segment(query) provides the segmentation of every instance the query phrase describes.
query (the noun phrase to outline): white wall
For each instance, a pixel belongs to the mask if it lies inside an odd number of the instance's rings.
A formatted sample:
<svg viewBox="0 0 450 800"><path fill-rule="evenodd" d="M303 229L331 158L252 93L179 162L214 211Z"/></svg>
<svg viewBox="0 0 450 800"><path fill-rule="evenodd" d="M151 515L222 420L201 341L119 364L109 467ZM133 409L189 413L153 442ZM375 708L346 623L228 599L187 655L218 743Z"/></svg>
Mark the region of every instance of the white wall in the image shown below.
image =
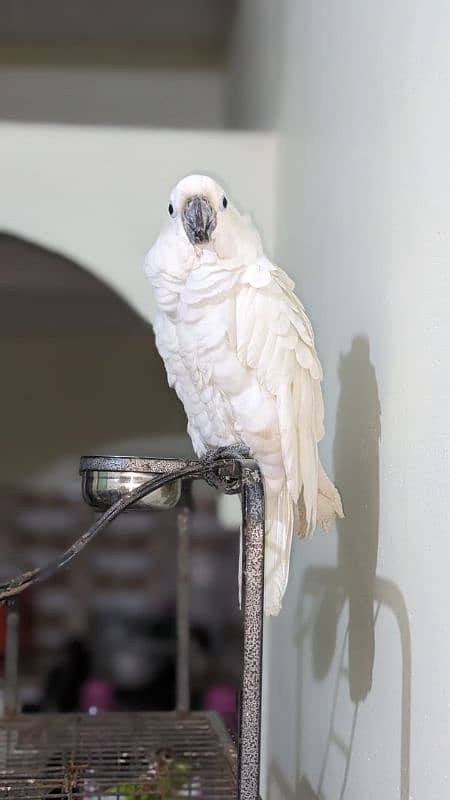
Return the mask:
<svg viewBox="0 0 450 800"><path fill-rule="evenodd" d="M156 237L166 216L170 190L176 181L189 172L205 172L222 181L237 204L250 211L263 232L270 252L273 246L276 141L274 137L264 134L123 129L107 127L45 125L1 123L0 128L0 231L12 233L67 256L94 273L114 288L145 318L151 318L154 303L142 268L144 256Z"/></svg>
<svg viewBox="0 0 450 800"><path fill-rule="evenodd" d="M449 266L450 244L450 7L446 0L402 2L286 2L278 4L283 14L280 169L277 255L297 280L297 286L313 320L324 367L327 433L321 452L342 491L347 517L330 536L316 535L311 543L297 546L283 615L268 626L263 800L356 800L439 799L449 796L448 745L450 738L450 547L448 535L449 503L450 366ZM249 36L239 54L241 71L270 53L270 33L261 39ZM243 25L251 8L257 14L263 7L251 0L244 2ZM265 117L259 110L254 123Z"/></svg>

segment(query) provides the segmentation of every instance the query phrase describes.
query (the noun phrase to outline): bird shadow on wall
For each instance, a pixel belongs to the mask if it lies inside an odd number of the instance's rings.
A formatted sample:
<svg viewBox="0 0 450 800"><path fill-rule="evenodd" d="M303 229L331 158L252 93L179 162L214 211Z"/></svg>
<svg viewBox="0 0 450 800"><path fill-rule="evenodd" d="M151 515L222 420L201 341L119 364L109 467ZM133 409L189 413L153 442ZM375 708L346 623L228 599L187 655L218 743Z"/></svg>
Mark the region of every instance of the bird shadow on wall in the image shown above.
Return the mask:
<svg viewBox="0 0 450 800"><path fill-rule="evenodd" d="M270 765L268 775L268 800L344 800L357 726L358 710L372 689L376 623L381 609L386 606L394 615L398 626L402 656L402 706L400 754L400 799L405 800L409 797L409 778L411 651L408 615L402 594L394 583L376 575L379 534L379 447L381 432L381 412L375 370L370 360L369 339L364 336L354 337L349 353L341 355L339 367L340 388L333 453L335 481L343 497L345 518L337 523L338 553L336 567L310 565L304 572L295 619L294 641L298 659L296 698L296 738L297 772L294 792L274 760ZM319 777L313 785L303 763L302 739L307 737L307 728L315 722L302 717L303 661L309 651L308 640L311 644L313 674L317 681L323 680L334 663L336 673L327 740L322 758ZM338 625L348 606L348 626L336 653ZM352 705L351 718L343 722L338 713L343 701Z"/></svg>

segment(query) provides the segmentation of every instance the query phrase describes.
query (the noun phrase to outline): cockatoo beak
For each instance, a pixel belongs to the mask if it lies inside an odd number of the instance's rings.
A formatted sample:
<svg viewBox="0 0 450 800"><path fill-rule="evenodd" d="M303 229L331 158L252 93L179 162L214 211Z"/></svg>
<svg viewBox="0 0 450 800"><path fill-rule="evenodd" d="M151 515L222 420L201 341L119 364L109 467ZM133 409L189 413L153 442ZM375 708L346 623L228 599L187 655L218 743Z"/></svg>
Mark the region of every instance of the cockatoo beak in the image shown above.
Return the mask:
<svg viewBox="0 0 450 800"><path fill-rule="evenodd" d="M200 244L209 242L212 234L215 229L217 221L216 213L209 200L205 197L196 195L188 199L183 209L182 218L184 229L189 240L193 244Z"/></svg>

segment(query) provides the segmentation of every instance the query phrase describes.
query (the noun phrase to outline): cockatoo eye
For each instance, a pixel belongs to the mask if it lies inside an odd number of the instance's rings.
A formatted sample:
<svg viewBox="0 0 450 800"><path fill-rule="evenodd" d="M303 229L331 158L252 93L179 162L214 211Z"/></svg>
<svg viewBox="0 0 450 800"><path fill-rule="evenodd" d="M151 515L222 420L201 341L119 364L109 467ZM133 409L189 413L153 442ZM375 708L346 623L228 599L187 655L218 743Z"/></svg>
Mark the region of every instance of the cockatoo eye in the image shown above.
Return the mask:
<svg viewBox="0 0 450 800"><path fill-rule="evenodd" d="M224 210L226 209L228 205L228 201L226 196L224 195L221 200L220 202L220 206L222 210Z"/></svg>
<svg viewBox="0 0 450 800"><path fill-rule="evenodd" d="M171 201L168 206L168 212L169 214L173 219L176 215L176 213L173 205Z"/></svg>

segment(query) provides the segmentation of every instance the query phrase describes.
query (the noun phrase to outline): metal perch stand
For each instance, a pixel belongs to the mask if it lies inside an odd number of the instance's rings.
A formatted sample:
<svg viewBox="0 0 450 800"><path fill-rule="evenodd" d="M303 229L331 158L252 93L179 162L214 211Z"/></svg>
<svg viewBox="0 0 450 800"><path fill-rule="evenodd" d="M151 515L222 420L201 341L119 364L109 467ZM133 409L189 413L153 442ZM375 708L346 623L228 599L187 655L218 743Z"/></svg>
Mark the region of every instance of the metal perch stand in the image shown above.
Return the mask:
<svg viewBox="0 0 450 800"><path fill-rule="evenodd" d="M0 586L0 601L8 604L7 645L5 680L5 714L0 730L0 794L10 798L41 798L56 794L69 798L121 798L125 791L116 785L132 784L137 797L199 797L208 800L231 798L238 800L259 800L264 568L264 493L260 469L254 460L236 453L197 461L111 457L88 457L81 459L80 471L85 502L105 512L62 556L41 569L32 570ZM242 604L244 627L242 684L237 751L219 719L213 714L189 712L188 658L188 579L186 567L188 544L187 510L183 507L179 513L179 531L177 621L178 639L177 666L177 712L156 713L105 714L94 717L83 715L16 715L18 623L14 598L30 586L49 577L72 560L108 522L130 507L153 509L173 508L180 499L182 483L203 478L225 492L241 494L243 547ZM190 756L189 779L178 793L156 794L152 782L152 766L144 752L163 743L172 753Z"/></svg>

